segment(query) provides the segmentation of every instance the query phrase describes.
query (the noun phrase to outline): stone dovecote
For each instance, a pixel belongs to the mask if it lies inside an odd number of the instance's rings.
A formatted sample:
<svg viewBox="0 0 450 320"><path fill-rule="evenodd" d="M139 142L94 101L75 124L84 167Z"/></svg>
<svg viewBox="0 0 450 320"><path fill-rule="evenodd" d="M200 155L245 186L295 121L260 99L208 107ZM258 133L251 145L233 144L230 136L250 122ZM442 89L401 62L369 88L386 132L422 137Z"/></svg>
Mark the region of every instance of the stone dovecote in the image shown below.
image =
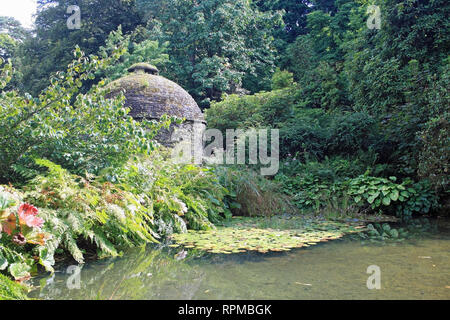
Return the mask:
<svg viewBox="0 0 450 320"><path fill-rule="evenodd" d="M175 143L187 138L188 135L193 133L194 128L204 128L206 122L203 114L194 99L180 86L174 82L159 75L158 69L154 66L144 63L139 63L132 66L128 69L129 74L110 83L109 86L110 92L109 97L118 95L122 92L126 98L125 105L131 109L130 114L135 120L149 119L158 120L165 114L182 118L186 120L182 125L172 125L170 130L164 130L157 136L157 140L162 144L169 147L173 147Z"/></svg>

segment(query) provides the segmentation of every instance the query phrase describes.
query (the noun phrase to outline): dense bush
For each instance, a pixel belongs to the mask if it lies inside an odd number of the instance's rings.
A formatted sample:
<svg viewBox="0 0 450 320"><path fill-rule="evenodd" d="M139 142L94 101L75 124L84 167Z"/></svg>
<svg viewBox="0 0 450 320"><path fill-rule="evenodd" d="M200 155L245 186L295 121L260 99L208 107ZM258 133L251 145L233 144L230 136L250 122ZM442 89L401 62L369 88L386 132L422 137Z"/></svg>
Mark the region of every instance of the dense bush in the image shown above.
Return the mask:
<svg viewBox="0 0 450 320"><path fill-rule="evenodd" d="M1 274L0 275L0 300L28 300L27 293L27 288L22 285L12 281L7 277Z"/></svg>
<svg viewBox="0 0 450 320"><path fill-rule="evenodd" d="M414 183L408 179L400 183L396 183L397 178L392 176L389 179L371 176L367 173L350 178L353 174L349 173L347 177L337 175L333 171L317 165L321 169L314 171L305 171L306 167L312 168L312 164L299 166L297 169L299 173L295 176L288 176L281 173L274 178L283 185L283 190L292 197L295 204L300 210L320 212L330 210L343 210L344 215L352 212L381 212L387 214L395 214L404 221L408 221L413 214L420 215L428 214L439 207L437 194L430 188L429 182L425 181Z"/></svg>
<svg viewBox="0 0 450 320"><path fill-rule="evenodd" d="M279 123L288 119L292 115L295 98L291 93L292 88L285 88L267 92L261 92L254 95L248 95L240 96L235 94L231 95L224 95L222 102L213 102L210 108L205 111L208 122L208 127L218 129L224 132L227 129L250 129L248 128L275 126Z"/></svg>
<svg viewBox="0 0 450 320"><path fill-rule="evenodd" d="M219 178L211 169L190 165L177 165L164 153L155 152L150 156L142 157L130 161L124 166L105 170L97 177L90 175L86 178L71 174L60 166L46 160L35 160L38 165L47 168L46 174L35 177L20 192L7 187L1 189L2 196L8 199L5 205L6 215L1 210L0 221L4 227L0 243L1 248L0 263L6 261L9 266L19 263L20 271L8 270L16 278L23 277L36 270L36 262L51 272L55 255L65 253L71 256L79 263L83 263L86 257L95 256L99 257L119 255L122 249L157 242L175 232L185 232L189 229L206 230L214 228L213 222L218 222L226 216L232 199L229 195L229 191L220 183ZM42 237L39 233L21 232L29 245L17 245L13 239L14 234L6 234L9 214L15 208L12 200L18 203L26 202L35 205L42 221ZM36 256L37 260L30 258Z"/></svg>
<svg viewBox="0 0 450 320"><path fill-rule="evenodd" d="M382 147L384 141L377 124L376 120L368 114L363 112L336 114L333 118L330 128L330 136L326 146L328 155L338 154L341 155L353 155L359 151L363 151L367 152L369 149L380 150Z"/></svg>
<svg viewBox="0 0 450 320"><path fill-rule="evenodd" d="M278 68L275 73L274 73L272 77L271 86L272 90L276 90L285 88L290 87L294 84L293 74L290 72L284 70L282 71Z"/></svg>
<svg viewBox="0 0 450 320"><path fill-rule="evenodd" d="M432 189L428 180L424 180L414 184L403 193L408 196L406 202L398 203L395 208L396 212L396 215L404 221L410 221L413 215L415 214L419 215L428 214L439 208L440 206L438 202L439 198L434 190Z"/></svg>
<svg viewBox="0 0 450 320"><path fill-rule="evenodd" d="M325 156L327 142L330 138L330 131L326 129L330 121L329 117L320 109L304 109L297 112L296 116L285 122L280 129L280 154L285 157L290 154L295 156L300 159L304 160L309 156L319 159L323 159Z"/></svg>
<svg viewBox="0 0 450 320"><path fill-rule="evenodd" d="M418 165L419 175L424 178L428 178L431 182L435 190L442 193L448 190L450 179L449 180L450 172L450 112L445 112L443 115L435 117L427 123L426 128L422 134L423 146L419 156L419 163Z"/></svg>
<svg viewBox="0 0 450 320"><path fill-rule="evenodd" d="M215 167L214 171L218 177L221 184L225 186L230 192L227 200L228 218L232 215L249 216L269 216L280 215L288 213L295 213L296 211L291 202L291 198L281 192L281 184L275 181L269 180L250 169L243 167L238 167L228 166L226 167Z"/></svg>
<svg viewBox="0 0 450 320"><path fill-rule="evenodd" d="M206 112L209 127L219 129L225 134L225 129L246 129L258 127L263 128L280 128L280 154L285 157L289 154L305 159L308 155L322 160L326 156L341 155L352 155L360 151L367 151L371 149L378 151L382 151L386 142L378 127L376 119L364 112L353 113L335 111L326 113L323 109L305 108L296 105L297 95L293 87L245 96L232 95L226 97L222 102L214 103Z"/></svg>

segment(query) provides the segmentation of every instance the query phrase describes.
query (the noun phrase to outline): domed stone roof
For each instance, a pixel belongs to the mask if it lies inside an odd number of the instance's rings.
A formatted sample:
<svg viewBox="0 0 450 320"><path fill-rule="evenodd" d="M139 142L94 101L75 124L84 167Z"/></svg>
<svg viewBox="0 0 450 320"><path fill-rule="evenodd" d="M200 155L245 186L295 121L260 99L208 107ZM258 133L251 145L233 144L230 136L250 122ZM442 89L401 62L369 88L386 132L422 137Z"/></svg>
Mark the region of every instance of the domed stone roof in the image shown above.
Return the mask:
<svg viewBox="0 0 450 320"><path fill-rule="evenodd" d="M205 122L204 116L194 99L179 85L159 75L158 69L154 66L144 63L139 63L130 67L128 70L130 74L116 80L108 85L110 92L107 97L115 96L123 92L126 98L125 105L131 109L129 114L137 120L145 118L150 119L158 119L163 115L176 116L191 121L198 121Z"/></svg>

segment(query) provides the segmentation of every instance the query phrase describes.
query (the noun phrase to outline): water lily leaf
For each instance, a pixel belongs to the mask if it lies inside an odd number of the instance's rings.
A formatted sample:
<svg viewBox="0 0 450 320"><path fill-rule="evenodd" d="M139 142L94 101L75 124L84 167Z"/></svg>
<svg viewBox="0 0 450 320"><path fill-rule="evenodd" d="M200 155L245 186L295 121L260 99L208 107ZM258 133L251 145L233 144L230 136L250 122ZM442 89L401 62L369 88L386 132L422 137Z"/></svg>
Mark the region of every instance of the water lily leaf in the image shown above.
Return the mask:
<svg viewBox="0 0 450 320"><path fill-rule="evenodd" d="M243 252L248 251L257 251L262 253L266 253L270 251L287 251L292 249L316 244L321 242L340 238L346 233L351 233L363 231L344 223L316 222L314 226L308 225L301 229L291 230L281 230L269 228L265 229L254 227L260 219L254 218L251 220L243 218L233 218L233 222L231 226L227 227L220 227L215 230L204 232L191 232L187 234L175 234L171 237L176 243L187 248L194 248L214 253L222 253L226 254Z"/></svg>
<svg viewBox="0 0 450 320"><path fill-rule="evenodd" d="M368 197L367 202L368 200L369 204L372 204L377 197L379 195L374 196L376 195L371 195L373 196Z"/></svg>
<svg viewBox="0 0 450 320"><path fill-rule="evenodd" d="M10 273L16 280L24 278L30 275L28 271L32 268L31 267L24 263L14 263L10 265L9 270Z"/></svg>

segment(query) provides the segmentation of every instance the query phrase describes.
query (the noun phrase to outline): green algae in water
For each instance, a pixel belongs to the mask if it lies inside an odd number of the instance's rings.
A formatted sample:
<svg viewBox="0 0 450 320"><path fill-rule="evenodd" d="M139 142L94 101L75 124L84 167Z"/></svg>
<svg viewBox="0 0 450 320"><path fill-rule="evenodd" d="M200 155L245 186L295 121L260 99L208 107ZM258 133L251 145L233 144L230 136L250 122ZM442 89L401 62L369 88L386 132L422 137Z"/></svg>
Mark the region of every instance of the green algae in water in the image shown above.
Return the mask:
<svg viewBox="0 0 450 320"><path fill-rule="evenodd" d="M288 251L295 248L307 247L318 243L341 238L347 234L357 233L363 230L362 225L353 225L344 223L325 221L310 221L300 219L289 223L292 229L286 229L286 225L281 226L279 220L271 225L281 229L264 228L266 229L259 228L261 220L250 218L237 218L223 226L219 227L215 230L205 231L191 231L181 234L175 234L171 237L177 244L189 249L193 248L211 253L220 253L224 254L239 253L247 251L256 251L262 253L267 253L270 251Z"/></svg>

